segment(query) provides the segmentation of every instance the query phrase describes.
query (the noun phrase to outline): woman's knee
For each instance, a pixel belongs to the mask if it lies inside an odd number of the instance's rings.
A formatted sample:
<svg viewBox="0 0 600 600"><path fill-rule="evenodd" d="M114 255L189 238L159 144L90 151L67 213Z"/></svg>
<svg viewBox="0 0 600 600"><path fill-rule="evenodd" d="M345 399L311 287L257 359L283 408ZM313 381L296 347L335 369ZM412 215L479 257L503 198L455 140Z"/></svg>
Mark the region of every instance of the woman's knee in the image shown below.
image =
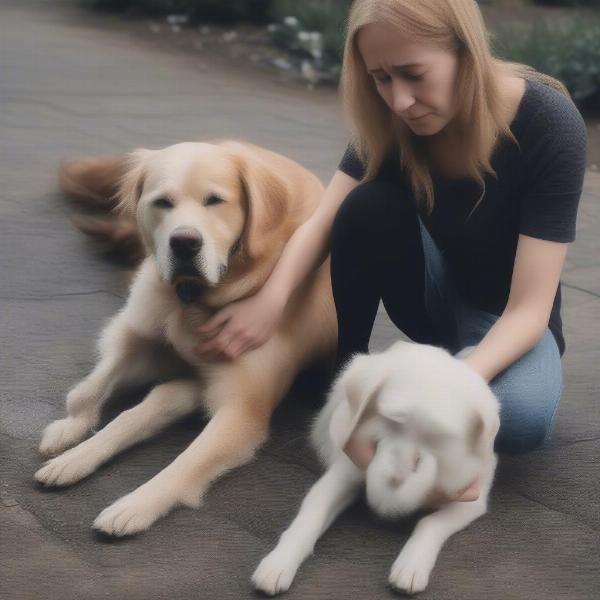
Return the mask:
<svg viewBox="0 0 600 600"><path fill-rule="evenodd" d="M548 442L553 429L554 413L553 407L542 408L538 408L509 417L504 417L501 410L501 426L495 441L495 448L498 453L524 453L543 448Z"/></svg>
<svg viewBox="0 0 600 600"><path fill-rule="evenodd" d="M500 410L501 426L495 442L496 451L511 453L523 453L544 447L549 441L553 428L555 415L559 404L562 390L562 378L560 363L552 375L548 373L539 377L539 370L535 378L515 380L496 389L492 386L500 402Z"/></svg>
<svg viewBox="0 0 600 600"><path fill-rule="evenodd" d="M332 253L335 247L343 243L373 243L378 245L383 242L385 237L393 235L396 240L403 224L407 219L403 216L412 211L416 217L416 210L410 206L409 199L404 195L401 186L392 182L376 180L360 184L349 193L343 201L334 217L331 234Z"/></svg>

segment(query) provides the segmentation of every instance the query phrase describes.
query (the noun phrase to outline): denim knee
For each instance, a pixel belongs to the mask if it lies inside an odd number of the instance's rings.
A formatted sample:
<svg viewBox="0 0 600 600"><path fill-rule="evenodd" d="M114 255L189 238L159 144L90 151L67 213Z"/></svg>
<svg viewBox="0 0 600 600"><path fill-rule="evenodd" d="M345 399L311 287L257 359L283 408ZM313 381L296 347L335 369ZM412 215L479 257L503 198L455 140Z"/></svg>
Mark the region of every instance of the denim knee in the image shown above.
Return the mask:
<svg viewBox="0 0 600 600"><path fill-rule="evenodd" d="M505 396L500 398L501 408L501 426L495 441L495 451L502 453L524 453L545 447L548 443L552 432L555 412L555 407L541 405L539 401L536 406L525 412L514 414L509 418L503 415L509 405L519 401L527 400L520 396L516 398L509 398ZM557 399L556 406L559 404Z"/></svg>
<svg viewBox="0 0 600 600"><path fill-rule="evenodd" d="M548 445L553 428L555 416L563 390L562 367L557 346L549 330L538 346L512 365L491 382L491 388L499 399L501 411L500 415L501 425L495 444L496 451L511 453L522 453L541 448Z"/></svg>

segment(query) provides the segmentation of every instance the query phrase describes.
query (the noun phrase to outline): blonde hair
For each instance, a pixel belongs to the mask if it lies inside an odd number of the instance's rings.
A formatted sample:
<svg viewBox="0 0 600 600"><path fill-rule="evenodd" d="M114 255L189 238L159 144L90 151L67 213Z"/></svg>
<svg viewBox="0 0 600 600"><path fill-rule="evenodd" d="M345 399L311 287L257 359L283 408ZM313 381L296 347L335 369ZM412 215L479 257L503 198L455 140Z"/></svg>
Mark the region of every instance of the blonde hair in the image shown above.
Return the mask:
<svg viewBox="0 0 600 600"><path fill-rule="evenodd" d="M457 52L458 64L455 86L459 106L455 117L446 129L444 134L460 133L470 149L465 166L470 177L481 185L482 194L477 204L481 201L485 192L485 174L497 176L489 160L499 137L506 137L516 142L506 118L507 108L501 100L500 75L507 74L541 81L569 96L562 83L525 65L503 61L492 56L489 43L489 36L475 0L354 0L348 19L341 78L341 88L345 111L352 128L354 149L367 168L362 181L373 179L383 161L396 146L399 151L401 165L409 177L417 202L431 212L434 201L433 184L421 139L410 131L389 109L376 90L372 77L368 74L357 44L357 35L364 26L374 23L386 23L412 39L430 42L443 49Z"/></svg>

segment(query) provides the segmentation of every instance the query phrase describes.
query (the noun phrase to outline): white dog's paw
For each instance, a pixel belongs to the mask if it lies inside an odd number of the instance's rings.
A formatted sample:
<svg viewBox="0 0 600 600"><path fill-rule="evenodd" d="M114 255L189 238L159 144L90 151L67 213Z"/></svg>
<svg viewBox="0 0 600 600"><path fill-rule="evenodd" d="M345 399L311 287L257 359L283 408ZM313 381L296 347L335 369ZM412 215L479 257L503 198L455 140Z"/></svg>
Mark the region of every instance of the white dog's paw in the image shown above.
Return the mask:
<svg viewBox="0 0 600 600"><path fill-rule="evenodd" d="M66 486L77 482L95 471L100 461L96 458L92 452L87 450L80 445L65 452L59 456L48 461L35 473L34 479L46 486Z"/></svg>
<svg viewBox="0 0 600 600"><path fill-rule="evenodd" d="M389 578L389 582L393 588L406 593L413 594L423 591L428 586L429 578L433 566L428 558L428 552L421 553L418 547L409 545L409 541L395 561L392 566Z"/></svg>
<svg viewBox="0 0 600 600"><path fill-rule="evenodd" d="M297 559L289 552L277 548L264 557L252 576L252 582L255 588L269 595L275 595L284 592L288 590L294 578L299 566Z"/></svg>
<svg viewBox="0 0 600 600"><path fill-rule="evenodd" d="M171 510L178 502L166 494L164 490L160 491L154 490L150 487L145 489L146 484L121 498L101 512L93 523L93 528L112 536L123 536L132 535L146 530L159 518Z"/></svg>
<svg viewBox="0 0 600 600"><path fill-rule="evenodd" d="M44 455L55 455L72 446L78 443L87 436L92 427L88 418L82 417L67 417L67 418L55 421L51 423L45 428L39 448L40 453Z"/></svg>

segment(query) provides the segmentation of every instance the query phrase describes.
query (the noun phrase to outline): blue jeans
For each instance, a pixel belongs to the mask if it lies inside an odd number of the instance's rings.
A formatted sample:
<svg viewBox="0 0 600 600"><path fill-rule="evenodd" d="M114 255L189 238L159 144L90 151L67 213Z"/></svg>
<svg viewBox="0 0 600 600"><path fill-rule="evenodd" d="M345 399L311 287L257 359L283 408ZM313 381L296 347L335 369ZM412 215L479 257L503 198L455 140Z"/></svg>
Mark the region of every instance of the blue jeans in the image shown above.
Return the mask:
<svg viewBox="0 0 600 600"><path fill-rule="evenodd" d="M495 377L489 384L499 400L501 408L501 424L494 448L500 452L525 452L548 444L563 388L562 366L557 343L548 327L542 339L537 345ZM442 253L419 218L425 261L425 307L442 341L442 345L454 354L467 346L477 345L500 317L469 305L462 296L451 278Z"/></svg>

